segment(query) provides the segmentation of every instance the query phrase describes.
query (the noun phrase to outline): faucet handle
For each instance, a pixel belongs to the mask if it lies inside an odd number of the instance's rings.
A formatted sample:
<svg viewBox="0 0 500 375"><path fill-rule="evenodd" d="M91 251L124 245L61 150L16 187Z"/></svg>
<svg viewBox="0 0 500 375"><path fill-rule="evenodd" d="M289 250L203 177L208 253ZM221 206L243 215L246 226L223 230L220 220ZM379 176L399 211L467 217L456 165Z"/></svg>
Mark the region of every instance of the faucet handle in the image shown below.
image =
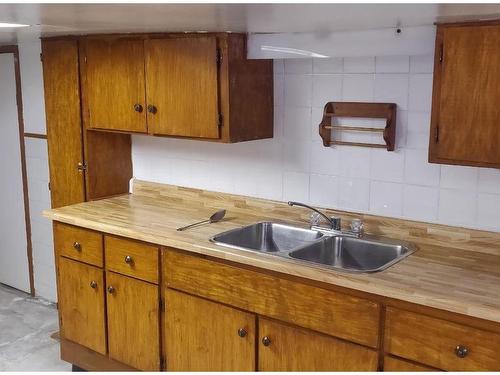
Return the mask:
<svg viewBox="0 0 500 375"><path fill-rule="evenodd" d="M310 225L313 226L318 226L320 224L321 220L321 215L319 213L313 212L310 216Z"/></svg>
<svg viewBox="0 0 500 375"><path fill-rule="evenodd" d="M351 222L350 226L351 230L354 234L361 235L363 232L363 223L361 219L353 219Z"/></svg>

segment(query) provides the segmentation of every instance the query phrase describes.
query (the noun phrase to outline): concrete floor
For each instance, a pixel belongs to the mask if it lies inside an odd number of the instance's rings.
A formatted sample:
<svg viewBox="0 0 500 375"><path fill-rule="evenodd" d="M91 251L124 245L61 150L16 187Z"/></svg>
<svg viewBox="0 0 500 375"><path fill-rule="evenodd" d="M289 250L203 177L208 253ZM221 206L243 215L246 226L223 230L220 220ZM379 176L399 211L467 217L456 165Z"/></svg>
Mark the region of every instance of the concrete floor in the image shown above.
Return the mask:
<svg viewBox="0 0 500 375"><path fill-rule="evenodd" d="M71 365L59 359L59 342L49 336L58 330L58 324L57 311L54 305L40 299L32 298L26 294L0 284L0 371L71 371Z"/></svg>

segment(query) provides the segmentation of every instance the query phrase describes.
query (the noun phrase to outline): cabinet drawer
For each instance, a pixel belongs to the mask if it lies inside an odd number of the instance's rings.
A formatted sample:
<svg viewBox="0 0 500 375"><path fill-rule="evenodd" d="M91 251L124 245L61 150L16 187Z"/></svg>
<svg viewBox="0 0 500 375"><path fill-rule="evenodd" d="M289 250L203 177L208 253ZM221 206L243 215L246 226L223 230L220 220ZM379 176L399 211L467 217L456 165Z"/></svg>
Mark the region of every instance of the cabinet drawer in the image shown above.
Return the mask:
<svg viewBox="0 0 500 375"><path fill-rule="evenodd" d="M267 274L197 257L172 250L167 250L163 259L163 273L166 286L204 297L262 315L280 320L372 347L378 347L380 306L376 303L365 299L308 285Z"/></svg>
<svg viewBox="0 0 500 375"><path fill-rule="evenodd" d="M497 353L500 343L500 334L494 333L423 315L388 307L386 317L385 351L390 353L441 369L452 371L500 371L500 358ZM459 352L458 347L467 349L467 353Z"/></svg>
<svg viewBox="0 0 500 375"><path fill-rule="evenodd" d="M54 237L55 249L57 254L66 257L86 263L100 267L103 267L103 251L102 236L100 233L77 227L55 222L54 225Z"/></svg>
<svg viewBox="0 0 500 375"><path fill-rule="evenodd" d="M106 236L105 239L105 246L106 268L112 271L157 284L159 279L159 251L157 247L130 240Z"/></svg>

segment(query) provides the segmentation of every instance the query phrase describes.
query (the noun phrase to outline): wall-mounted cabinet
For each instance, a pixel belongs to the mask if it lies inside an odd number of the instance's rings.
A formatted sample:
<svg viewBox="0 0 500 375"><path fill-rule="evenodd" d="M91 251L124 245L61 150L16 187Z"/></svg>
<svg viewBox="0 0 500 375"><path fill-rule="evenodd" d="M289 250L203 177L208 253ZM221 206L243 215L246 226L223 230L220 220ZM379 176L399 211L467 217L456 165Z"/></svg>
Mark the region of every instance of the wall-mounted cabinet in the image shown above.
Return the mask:
<svg viewBox="0 0 500 375"><path fill-rule="evenodd" d="M500 168L500 46L500 22L493 22L438 25L437 30L434 71L434 78L429 161L436 163L465 165Z"/></svg>
<svg viewBox="0 0 500 375"><path fill-rule="evenodd" d="M271 60L257 60L251 61L246 59L245 36L236 34L166 34L157 35L87 37L82 40L80 51L81 64L83 117L86 128L125 132L234 142L273 137L273 69Z"/></svg>

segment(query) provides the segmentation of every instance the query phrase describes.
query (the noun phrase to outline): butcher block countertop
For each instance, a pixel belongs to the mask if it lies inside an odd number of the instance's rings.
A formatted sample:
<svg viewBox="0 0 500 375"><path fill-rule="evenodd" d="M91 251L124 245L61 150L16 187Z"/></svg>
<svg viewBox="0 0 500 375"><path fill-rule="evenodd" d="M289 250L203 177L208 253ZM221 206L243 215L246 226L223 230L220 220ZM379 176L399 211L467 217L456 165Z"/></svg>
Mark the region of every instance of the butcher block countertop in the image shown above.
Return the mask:
<svg viewBox="0 0 500 375"><path fill-rule="evenodd" d="M303 264L298 261L253 252L221 247L208 241L211 236L224 231L260 221L284 222L308 228L309 210L297 207L290 207L285 203L140 181L136 180L131 194L68 206L43 212L45 216L53 220L115 235L179 249L338 286L496 322L500 322L500 233L481 231L396 219L328 210L329 214L342 216L344 227L355 217L362 218L365 224L365 233L404 240L418 245L418 251L387 269L378 273L362 274L323 269ZM218 209L227 209L226 217L222 222L196 227L179 233L176 228L207 218Z"/></svg>

